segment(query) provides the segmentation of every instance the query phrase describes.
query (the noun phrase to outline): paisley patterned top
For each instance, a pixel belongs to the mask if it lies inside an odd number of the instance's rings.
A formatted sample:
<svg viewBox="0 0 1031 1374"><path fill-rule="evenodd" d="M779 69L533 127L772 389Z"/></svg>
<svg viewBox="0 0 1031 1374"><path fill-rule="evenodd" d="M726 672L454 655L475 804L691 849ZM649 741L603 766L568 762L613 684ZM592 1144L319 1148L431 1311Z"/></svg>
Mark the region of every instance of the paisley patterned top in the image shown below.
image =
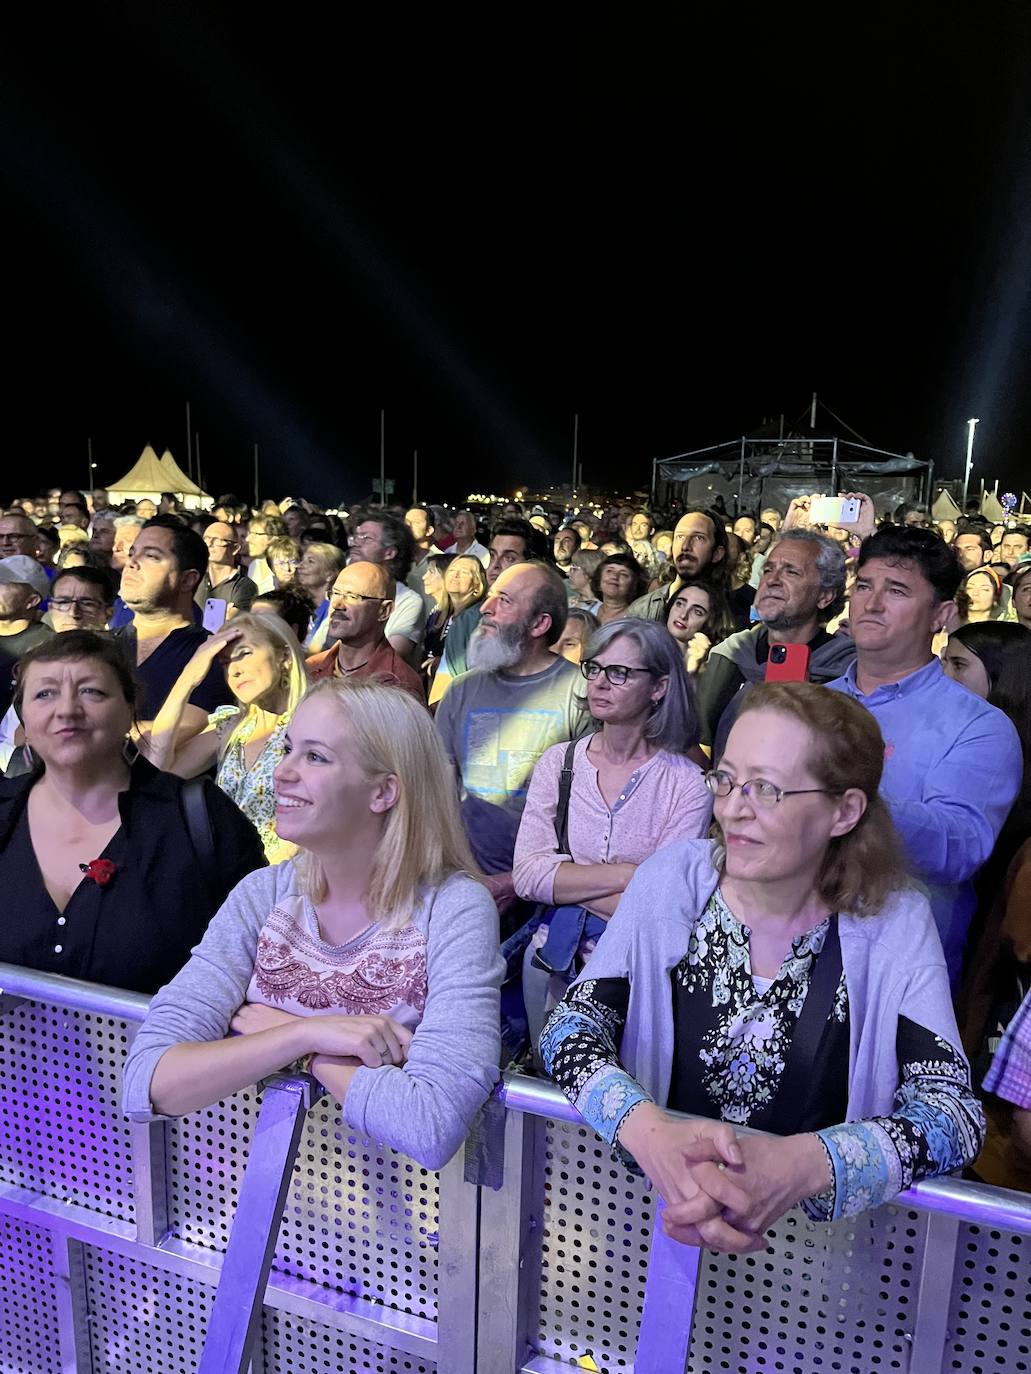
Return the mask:
<svg viewBox="0 0 1031 1374"><path fill-rule="evenodd" d="M283 755L283 739L290 719L285 715L279 718L261 753L252 766L248 767L244 750L254 731L256 720L247 725L226 750L223 746L241 714L238 706L222 706L209 716L209 723L215 726L219 741L220 755L215 782L237 805L258 830L268 862L273 865L291 857L296 853L296 846L279 840L275 828L275 800L272 774Z"/></svg>
<svg viewBox="0 0 1031 1374"><path fill-rule="evenodd" d="M695 1086L710 1097L712 1115L744 1126L775 1091L789 1056L793 1030L808 990L810 973L827 931L827 922L797 939L771 985L760 993L751 975L747 930L728 909L717 891L699 916L684 957L672 973L677 1018L682 1018L689 1004L688 989L705 1024L689 1029L676 1019L677 1039L696 1042ZM899 1082L892 1114L866 1121L829 1125L815 1131L827 1152L833 1183L828 1191L801 1204L813 1219L824 1220L853 1215L886 1201L918 1179L952 1171L976 1154L983 1127L983 1113L971 1090L967 1069L960 1050L905 1016L899 1016L894 1033ZM628 979L587 979L571 987L548 1021L539 1044L545 1067L591 1126L611 1144L625 1164L634 1164L616 1140L622 1121L649 1095L622 1067L618 1054L629 1001ZM832 1041L848 1023L848 988L843 976L827 1023ZM828 1084L829 1095L840 1102L848 1092L846 1084Z"/></svg>
<svg viewBox="0 0 1031 1374"><path fill-rule="evenodd" d="M387 1015L414 1031L422 1016L427 997L427 971L425 937L414 925L387 931L375 923L343 945L329 945L319 937L317 920L310 903L302 897L291 897L274 907L259 932L254 969L245 1000L262 1003L299 1015L328 1012L350 1015Z"/></svg>

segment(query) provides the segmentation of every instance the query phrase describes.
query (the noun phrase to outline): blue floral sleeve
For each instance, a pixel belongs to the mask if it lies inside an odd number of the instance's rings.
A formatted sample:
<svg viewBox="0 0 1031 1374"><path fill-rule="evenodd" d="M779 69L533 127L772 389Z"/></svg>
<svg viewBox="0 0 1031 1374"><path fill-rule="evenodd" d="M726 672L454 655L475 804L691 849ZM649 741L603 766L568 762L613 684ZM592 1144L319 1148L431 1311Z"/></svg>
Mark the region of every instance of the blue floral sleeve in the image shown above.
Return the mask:
<svg viewBox="0 0 1031 1374"><path fill-rule="evenodd" d="M984 1137L984 1113L971 1088L968 1069L959 1051L948 1042L905 1017L900 1017L897 1037L900 1083L895 1099L896 1110L889 1116L831 1127L817 1133L828 1154L834 1181L831 1190L802 1204L812 1219L829 1220L851 1216L886 1202L918 1180L956 1171L976 1159Z"/></svg>
<svg viewBox="0 0 1031 1374"><path fill-rule="evenodd" d="M572 987L547 1021L540 1040L540 1052L545 1068L585 1120L613 1148L625 1164L633 1164L629 1155L620 1147L616 1138L623 1121L638 1104L654 1100L620 1065L618 1048L625 1023L629 994L629 981L624 979L586 980Z"/></svg>

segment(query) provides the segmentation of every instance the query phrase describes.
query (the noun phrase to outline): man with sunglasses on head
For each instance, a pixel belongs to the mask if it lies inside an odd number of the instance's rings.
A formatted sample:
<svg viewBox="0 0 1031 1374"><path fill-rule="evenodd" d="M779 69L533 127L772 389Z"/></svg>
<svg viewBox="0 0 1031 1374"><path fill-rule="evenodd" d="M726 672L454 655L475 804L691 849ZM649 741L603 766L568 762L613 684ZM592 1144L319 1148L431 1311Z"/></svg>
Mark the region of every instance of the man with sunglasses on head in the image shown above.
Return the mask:
<svg viewBox="0 0 1031 1374"><path fill-rule="evenodd" d="M387 565L359 561L348 564L337 574L329 595L329 635L335 641L331 648L307 658L305 667L312 682L329 676L374 680L406 690L423 704L425 697L421 679L387 639L385 631L393 609L394 580Z"/></svg>
<svg viewBox="0 0 1031 1374"><path fill-rule="evenodd" d="M534 764L547 747L585 734L590 724L578 667L551 651L565 626L568 601L563 581L553 568L538 562L517 562L498 574L479 610L479 623L468 644L469 671L455 678L437 710L436 720L446 752L456 768L463 788L462 811L473 852L482 870L492 876L489 884L501 911L508 910L514 899L511 870L516 836Z"/></svg>

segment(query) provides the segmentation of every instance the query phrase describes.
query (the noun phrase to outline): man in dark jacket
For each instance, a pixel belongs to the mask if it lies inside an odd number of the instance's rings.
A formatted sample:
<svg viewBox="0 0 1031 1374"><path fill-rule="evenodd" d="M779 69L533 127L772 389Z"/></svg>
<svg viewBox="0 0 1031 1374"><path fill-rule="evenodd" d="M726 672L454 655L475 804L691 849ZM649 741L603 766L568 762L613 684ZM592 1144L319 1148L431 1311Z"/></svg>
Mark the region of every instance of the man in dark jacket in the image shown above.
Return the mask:
<svg viewBox="0 0 1031 1374"><path fill-rule="evenodd" d="M699 682L697 702L702 745L712 748L713 759L717 758L738 709L734 702L742 686L764 680L771 643L806 644L810 651L808 680L823 684L843 675L856 656L855 646L848 635L829 636L823 627L843 609L846 574L845 558L837 542L808 528L784 530L767 555L754 604L761 622L715 645Z"/></svg>

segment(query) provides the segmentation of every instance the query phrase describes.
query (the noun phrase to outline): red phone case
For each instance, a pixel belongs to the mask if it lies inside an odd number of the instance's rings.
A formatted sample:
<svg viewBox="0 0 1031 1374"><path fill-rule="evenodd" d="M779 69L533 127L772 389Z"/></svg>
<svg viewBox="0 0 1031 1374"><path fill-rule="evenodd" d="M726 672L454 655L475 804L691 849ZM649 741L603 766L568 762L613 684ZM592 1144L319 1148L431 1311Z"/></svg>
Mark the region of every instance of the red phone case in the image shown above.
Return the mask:
<svg viewBox="0 0 1031 1374"><path fill-rule="evenodd" d="M765 675L765 682L800 682L808 680L810 653L809 646L801 644L770 645L770 656L767 661ZM784 661L779 663L773 662L773 649L783 649L785 653Z"/></svg>

